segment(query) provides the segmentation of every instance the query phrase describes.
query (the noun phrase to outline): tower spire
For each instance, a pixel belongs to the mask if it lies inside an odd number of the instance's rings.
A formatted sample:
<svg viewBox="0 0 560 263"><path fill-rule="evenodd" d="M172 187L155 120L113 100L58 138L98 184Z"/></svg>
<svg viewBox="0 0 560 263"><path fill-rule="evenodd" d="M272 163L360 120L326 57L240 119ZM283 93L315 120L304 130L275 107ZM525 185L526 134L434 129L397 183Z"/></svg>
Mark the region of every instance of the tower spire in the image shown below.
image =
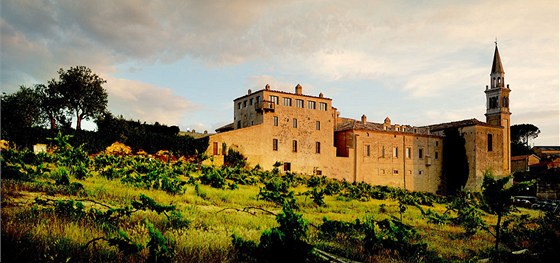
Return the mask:
<svg viewBox="0 0 560 263"><path fill-rule="evenodd" d="M491 74L494 73L501 73L501 74L505 73L503 69L503 68L497 45L497 39L495 42L495 51L493 61Z"/></svg>

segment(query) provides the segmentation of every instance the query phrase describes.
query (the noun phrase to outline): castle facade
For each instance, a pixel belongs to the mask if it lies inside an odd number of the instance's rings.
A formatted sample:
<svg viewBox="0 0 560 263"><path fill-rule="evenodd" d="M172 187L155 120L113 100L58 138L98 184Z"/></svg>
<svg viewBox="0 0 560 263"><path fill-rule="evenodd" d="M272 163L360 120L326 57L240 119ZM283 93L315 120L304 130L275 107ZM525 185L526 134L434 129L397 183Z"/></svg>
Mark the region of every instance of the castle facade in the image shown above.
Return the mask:
<svg viewBox="0 0 560 263"><path fill-rule="evenodd" d="M294 93L272 90L269 85L255 92L249 90L247 94L234 100L234 122L216 130L216 134L210 136L207 153L215 164L221 164L228 149L233 149L243 154L251 166L259 165L265 169L272 169L276 162L282 163L281 170L317 175L353 182L363 181L371 184L405 188L414 191L447 193L462 189L479 191L484 173L489 170L495 175L508 175L510 171L510 134L509 85L504 84L505 74L496 44L490 78L490 85L486 87L486 122L473 119L417 127L408 125L393 124L388 117L381 123L370 122L364 114L359 120L340 117L337 109L332 106L332 99L324 97L322 93L317 96L303 94L302 87L297 85Z"/></svg>

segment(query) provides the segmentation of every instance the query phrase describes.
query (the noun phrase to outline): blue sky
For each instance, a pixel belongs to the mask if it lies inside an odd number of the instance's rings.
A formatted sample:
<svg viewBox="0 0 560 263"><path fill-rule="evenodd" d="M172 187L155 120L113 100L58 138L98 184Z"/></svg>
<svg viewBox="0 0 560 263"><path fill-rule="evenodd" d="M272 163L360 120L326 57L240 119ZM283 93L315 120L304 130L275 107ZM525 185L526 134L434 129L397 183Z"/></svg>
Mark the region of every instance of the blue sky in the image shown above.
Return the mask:
<svg viewBox="0 0 560 263"><path fill-rule="evenodd" d="M559 8L557 0L469 1L374 1L370 0L326 1L146 1L134 0L112 1L71 1L7 0L0 3L0 27L1 83L2 91L13 92L21 85L44 83L57 76L57 69L80 65L86 66L108 81L104 87L109 93L109 111L130 119L177 125L183 130L211 131L233 120L233 99L270 84L274 90L292 91L299 82L305 94L317 95L321 92L330 99L343 116L357 119L365 113L369 121L380 122L388 116L396 123L418 126L472 118L484 120L485 104L484 88L488 84L496 36L511 93L512 124L533 123L542 130L534 145L559 145Z"/></svg>

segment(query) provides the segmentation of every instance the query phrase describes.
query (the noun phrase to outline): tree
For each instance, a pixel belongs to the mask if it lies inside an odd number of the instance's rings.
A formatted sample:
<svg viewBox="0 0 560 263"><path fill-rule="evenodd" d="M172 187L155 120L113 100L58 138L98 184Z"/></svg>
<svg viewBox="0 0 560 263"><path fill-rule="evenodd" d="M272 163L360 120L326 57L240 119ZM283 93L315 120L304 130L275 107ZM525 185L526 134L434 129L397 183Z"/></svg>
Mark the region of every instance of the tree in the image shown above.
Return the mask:
<svg viewBox="0 0 560 263"><path fill-rule="evenodd" d="M20 88L17 92L8 95L3 92L1 99L1 118L3 135L6 135L5 132L14 133L18 133L25 129L36 126L40 126L41 124L40 96L35 89L23 86L20 86Z"/></svg>
<svg viewBox="0 0 560 263"><path fill-rule="evenodd" d="M61 68L58 72L59 74L59 80L52 79L49 83L49 89L60 95L66 107L75 114L76 119L76 130L81 130L81 121L100 117L106 110L108 99L107 93L101 85L107 82L95 74L88 68L84 66L71 67L68 71Z"/></svg>
<svg viewBox="0 0 560 263"><path fill-rule="evenodd" d="M43 84L38 84L34 86L36 91L39 95L41 109L46 120L50 124L50 128L54 130L58 128L58 123L64 127L71 127L71 118L67 118L67 114L65 114L65 102L56 85L51 85L47 86Z"/></svg>
<svg viewBox="0 0 560 263"><path fill-rule="evenodd" d="M529 140L537 138L540 133L540 132L539 128L532 124L517 124L512 126L511 127L511 140L516 143L521 144L528 147L529 145Z"/></svg>
<svg viewBox="0 0 560 263"><path fill-rule="evenodd" d="M482 192L484 200L484 204L483 208L486 212L497 215L497 222L494 228L494 233L489 232L495 236L495 252L498 257L498 249L501 238L502 217L509 215L512 210L512 197L522 189L526 187L528 183L520 183L516 184L511 187L506 187L511 179L511 176L504 177L497 179L494 178L490 172L485 172L482 188Z"/></svg>

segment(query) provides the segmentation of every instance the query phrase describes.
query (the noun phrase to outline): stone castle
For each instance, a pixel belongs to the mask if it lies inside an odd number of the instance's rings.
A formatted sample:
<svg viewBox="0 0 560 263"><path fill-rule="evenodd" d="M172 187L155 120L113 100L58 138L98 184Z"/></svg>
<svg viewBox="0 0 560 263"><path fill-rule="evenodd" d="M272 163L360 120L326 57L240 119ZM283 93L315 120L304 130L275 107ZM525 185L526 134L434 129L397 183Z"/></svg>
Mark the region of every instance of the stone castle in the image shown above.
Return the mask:
<svg viewBox="0 0 560 263"><path fill-rule="evenodd" d="M384 185L416 191L444 193L460 189L479 191L484 173L489 170L495 175L506 175L510 173L510 134L509 85L504 84L505 74L496 44L490 78L490 85L486 87L486 122L473 119L418 127L406 125L393 124L388 117L381 123L369 122L364 114L360 120L340 117L330 98L325 97L322 93L317 96L305 95L300 85L296 85L294 93L272 90L269 85L255 92L249 90L247 94L234 100L234 122L217 129L215 134L210 136L207 154L212 157L214 164L221 164L228 149L233 149L243 154L251 166L259 165L265 169L272 169L275 163L282 162L281 170L307 174L320 175L351 182L365 182L376 185Z"/></svg>

